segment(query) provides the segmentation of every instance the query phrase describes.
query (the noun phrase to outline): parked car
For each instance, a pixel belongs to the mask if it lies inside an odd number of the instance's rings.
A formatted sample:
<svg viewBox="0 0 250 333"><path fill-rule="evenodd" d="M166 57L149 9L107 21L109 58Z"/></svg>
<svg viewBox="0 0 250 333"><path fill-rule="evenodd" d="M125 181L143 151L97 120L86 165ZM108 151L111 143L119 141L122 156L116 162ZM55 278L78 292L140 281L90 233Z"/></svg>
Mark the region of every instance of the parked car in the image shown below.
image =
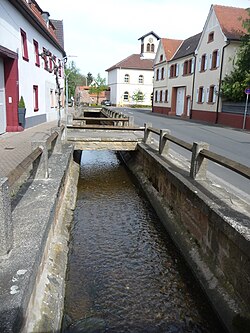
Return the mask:
<svg viewBox="0 0 250 333"><path fill-rule="evenodd" d="M102 104L100 105L111 106L111 101L109 100L104 100L100 103Z"/></svg>

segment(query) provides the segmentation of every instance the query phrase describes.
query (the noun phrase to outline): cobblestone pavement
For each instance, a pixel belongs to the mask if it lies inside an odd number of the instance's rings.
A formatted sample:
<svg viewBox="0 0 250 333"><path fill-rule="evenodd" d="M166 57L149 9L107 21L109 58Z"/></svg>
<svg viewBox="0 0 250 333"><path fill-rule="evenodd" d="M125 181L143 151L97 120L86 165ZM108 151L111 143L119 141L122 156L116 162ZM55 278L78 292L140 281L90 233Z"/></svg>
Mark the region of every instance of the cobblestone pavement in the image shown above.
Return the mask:
<svg viewBox="0 0 250 333"><path fill-rule="evenodd" d="M53 122L48 122L40 124L36 126L26 129L22 132L10 132L0 135L0 177L8 176L9 172L16 168L16 166L24 160L24 158L28 156L31 152L31 144L32 138L35 133L42 132L46 132L52 128L57 126L57 121L51 121Z"/></svg>

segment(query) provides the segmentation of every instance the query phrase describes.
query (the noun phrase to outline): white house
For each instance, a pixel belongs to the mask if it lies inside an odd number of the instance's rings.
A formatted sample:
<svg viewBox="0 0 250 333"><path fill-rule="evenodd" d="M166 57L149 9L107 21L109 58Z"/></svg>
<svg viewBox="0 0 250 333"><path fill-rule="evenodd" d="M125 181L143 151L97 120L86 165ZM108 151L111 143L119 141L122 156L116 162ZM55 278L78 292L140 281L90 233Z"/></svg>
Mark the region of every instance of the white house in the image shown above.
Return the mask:
<svg viewBox="0 0 250 333"><path fill-rule="evenodd" d="M133 54L106 70L108 73L108 85L110 88L110 98L112 105L127 105L138 104L138 99L136 102L133 97L136 93L139 98L139 103L143 105L152 105L153 87L153 63L158 43L159 37L152 31L137 39L141 41L141 50L140 54Z"/></svg>
<svg viewBox="0 0 250 333"><path fill-rule="evenodd" d="M49 13L43 11L35 0L1 0L0 5L0 133L11 131L21 131L25 127L30 127L40 123L58 119L58 108L59 110L58 96L63 96L64 83L63 74L63 60L66 56L62 43L62 21L54 21L57 26L57 30L49 18ZM22 95L26 108L26 124L18 119L18 101ZM56 72L57 70L59 81L59 85L56 84Z"/></svg>

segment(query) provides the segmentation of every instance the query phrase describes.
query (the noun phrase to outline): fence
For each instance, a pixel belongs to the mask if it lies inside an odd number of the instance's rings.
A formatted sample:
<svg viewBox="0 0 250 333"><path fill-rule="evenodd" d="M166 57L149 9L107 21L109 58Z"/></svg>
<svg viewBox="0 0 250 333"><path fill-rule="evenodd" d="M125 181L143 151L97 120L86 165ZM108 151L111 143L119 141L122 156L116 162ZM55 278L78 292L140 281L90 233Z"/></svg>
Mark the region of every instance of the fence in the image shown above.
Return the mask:
<svg viewBox="0 0 250 333"><path fill-rule="evenodd" d="M161 130L153 128L151 123L145 124L144 139L144 143L150 143L152 135L152 133L159 135L160 139L159 142L159 154L166 157L169 153L169 142L172 142L185 149L192 153L191 160L190 173L190 177L197 180L205 180L207 171L207 161L209 160L229 169L235 172L248 179L250 179L250 168L242 164L221 155L215 153L209 150L209 144L204 142L194 142L192 145L171 135L170 131L166 129L161 129Z"/></svg>

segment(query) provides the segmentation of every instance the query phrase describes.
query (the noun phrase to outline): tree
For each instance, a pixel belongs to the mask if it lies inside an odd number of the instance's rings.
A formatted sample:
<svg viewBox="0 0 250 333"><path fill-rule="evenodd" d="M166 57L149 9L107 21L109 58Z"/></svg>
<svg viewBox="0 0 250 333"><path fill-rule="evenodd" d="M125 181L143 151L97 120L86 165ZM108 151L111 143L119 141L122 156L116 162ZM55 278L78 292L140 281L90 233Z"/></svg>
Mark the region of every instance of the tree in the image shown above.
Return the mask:
<svg viewBox="0 0 250 333"><path fill-rule="evenodd" d="M137 90L134 92L132 97L135 102L136 100L136 103L144 101L145 97L145 93L144 95L143 92L138 89L139 90Z"/></svg>
<svg viewBox="0 0 250 333"><path fill-rule="evenodd" d="M99 104L99 97L101 92L106 90L108 88L106 84L106 79L101 78L100 74L98 72L97 78L94 79L92 83L92 87L91 85L89 91L91 94L96 94L97 96L97 104Z"/></svg>
<svg viewBox="0 0 250 333"><path fill-rule="evenodd" d="M76 65L73 60L72 62L71 62L65 66L65 74L67 78L68 82L68 91L69 97L75 95L75 92L76 86L80 85L86 85L86 77L80 73L80 71L76 66Z"/></svg>
<svg viewBox="0 0 250 333"><path fill-rule="evenodd" d="M227 74L222 82L221 89L221 96L230 101L236 102L240 101L244 101L245 97L245 88L250 86L250 69L249 65L250 53L250 18L242 21L242 26L246 29L247 33L241 38L241 45L237 53L235 63L234 63L232 72L228 76ZM248 13L250 17L250 9L248 9Z"/></svg>

